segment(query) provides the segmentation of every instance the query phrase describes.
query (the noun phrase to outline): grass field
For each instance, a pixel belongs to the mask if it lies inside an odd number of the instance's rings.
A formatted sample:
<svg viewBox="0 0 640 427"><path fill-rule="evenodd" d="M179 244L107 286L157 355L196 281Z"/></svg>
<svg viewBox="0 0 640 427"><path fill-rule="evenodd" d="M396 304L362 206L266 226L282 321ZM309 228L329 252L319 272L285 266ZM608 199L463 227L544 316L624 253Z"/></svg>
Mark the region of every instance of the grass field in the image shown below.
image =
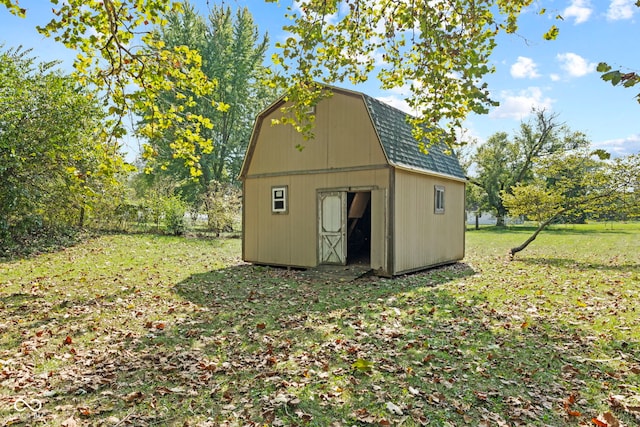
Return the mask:
<svg viewBox="0 0 640 427"><path fill-rule="evenodd" d="M203 240L144 235L110 235L96 238L59 252L0 263L0 425L107 426L144 425L261 426L521 426L632 426L640 422L640 224L558 226L544 233L512 262L507 259L507 249L522 242L533 229L522 228L473 230L467 233L467 256L461 263L393 279L367 277L351 283L311 281L296 271L245 265L239 260L240 240Z"/></svg>

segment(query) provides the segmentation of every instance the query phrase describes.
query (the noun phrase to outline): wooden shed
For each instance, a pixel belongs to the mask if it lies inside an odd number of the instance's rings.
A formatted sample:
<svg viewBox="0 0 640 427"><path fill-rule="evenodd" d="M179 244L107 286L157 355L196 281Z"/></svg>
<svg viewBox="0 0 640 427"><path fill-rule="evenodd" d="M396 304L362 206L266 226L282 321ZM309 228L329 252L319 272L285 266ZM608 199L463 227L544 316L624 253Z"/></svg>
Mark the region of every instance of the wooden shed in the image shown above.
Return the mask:
<svg viewBox="0 0 640 427"><path fill-rule="evenodd" d="M465 177L457 159L445 153L442 146L432 146L427 155L420 151L405 113L367 95L332 87L333 96L321 101L315 108L316 117L313 140L307 141L289 125L272 125L272 120L280 117L285 98L278 100L257 117L240 175L243 186L243 237L242 256L245 261L258 264L310 268L325 264L365 263L378 275L391 276L458 261L465 256ZM305 147L301 150L295 149L299 144Z"/></svg>

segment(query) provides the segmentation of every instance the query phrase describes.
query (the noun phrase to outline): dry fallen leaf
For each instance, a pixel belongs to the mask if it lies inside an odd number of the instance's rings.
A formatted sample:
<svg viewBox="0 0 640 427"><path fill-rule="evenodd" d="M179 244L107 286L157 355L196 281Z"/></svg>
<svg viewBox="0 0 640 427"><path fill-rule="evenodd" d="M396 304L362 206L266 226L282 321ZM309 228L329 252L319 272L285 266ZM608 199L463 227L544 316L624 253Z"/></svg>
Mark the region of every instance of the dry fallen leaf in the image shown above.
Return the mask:
<svg viewBox="0 0 640 427"><path fill-rule="evenodd" d="M93 411L88 407L84 406L80 407L77 408L77 409L81 416L88 417L92 415L93 415Z"/></svg>
<svg viewBox="0 0 640 427"><path fill-rule="evenodd" d="M602 421L597 418L592 418L592 423L599 427L608 427L608 425L607 423Z"/></svg>
<svg viewBox="0 0 640 427"><path fill-rule="evenodd" d="M300 410L299 410L294 413L303 421L303 422L308 423L313 419L313 416Z"/></svg>
<svg viewBox="0 0 640 427"><path fill-rule="evenodd" d="M172 393L172 391L168 388L164 386L159 386L161 387L156 387L155 392L160 395L163 396Z"/></svg>
<svg viewBox="0 0 640 427"><path fill-rule="evenodd" d="M564 399L563 404L564 402L564 408L565 410L568 415L578 417L582 415L583 414L579 411L571 409L571 407L576 401L576 395L572 392L568 397Z"/></svg>
<svg viewBox="0 0 640 427"><path fill-rule="evenodd" d="M614 415L610 411L605 413L601 414L596 418L592 418L592 423L599 427L622 427L622 425Z"/></svg>
<svg viewBox="0 0 640 427"><path fill-rule="evenodd" d="M567 412L567 414L571 416L579 417L583 414L579 411L568 409Z"/></svg>
<svg viewBox="0 0 640 427"><path fill-rule="evenodd" d="M608 427L621 427L621 425L617 418L610 412L605 412L607 413L602 414L602 417L605 421Z"/></svg>
<svg viewBox="0 0 640 427"><path fill-rule="evenodd" d="M359 422L367 424L373 424L377 422L377 418L373 415L369 413L369 411L365 408L362 408L358 409L352 414Z"/></svg>
<svg viewBox="0 0 640 427"><path fill-rule="evenodd" d="M393 414L396 415L402 415L403 413L402 409L397 405L391 402L387 402L386 405L387 410Z"/></svg>
<svg viewBox="0 0 640 427"><path fill-rule="evenodd" d="M136 391L130 393L126 395L122 398L125 402L130 403L132 403L142 399L145 395L140 391Z"/></svg>
<svg viewBox="0 0 640 427"><path fill-rule="evenodd" d="M475 396L480 400L484 400L483 401L487 400L488 395L486 392L474 391Z"/></svg>
<svg viewBox="0 0 640 427"><path fill-rule="evenodd" d="M64 427L77 427L78 424L77 423L73 416L71 417L70 417L61 423L61 426Z"/></svg>

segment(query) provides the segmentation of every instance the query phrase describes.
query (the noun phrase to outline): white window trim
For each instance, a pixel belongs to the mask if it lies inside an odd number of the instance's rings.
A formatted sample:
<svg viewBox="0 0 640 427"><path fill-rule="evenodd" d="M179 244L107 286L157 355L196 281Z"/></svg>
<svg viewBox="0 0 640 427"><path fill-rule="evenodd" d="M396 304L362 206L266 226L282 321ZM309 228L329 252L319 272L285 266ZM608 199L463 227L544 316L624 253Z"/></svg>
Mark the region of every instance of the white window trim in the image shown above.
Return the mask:
<svg viewBox="0 0 640 427"><path fill-rule="evenodd" d="M288 213L288 186L275 186L271 188L271 209L272 213L277 214L284 214ZM277 202L282 202L282 207L276 206Z"/></svg>
<svg viewBox="0 0 640 427"><path fill-rule="evenodd" d="M445 187L440 185L434 185L434 214L444 214L445 210ZM441 194L441 197L438 195Z"/></svg>

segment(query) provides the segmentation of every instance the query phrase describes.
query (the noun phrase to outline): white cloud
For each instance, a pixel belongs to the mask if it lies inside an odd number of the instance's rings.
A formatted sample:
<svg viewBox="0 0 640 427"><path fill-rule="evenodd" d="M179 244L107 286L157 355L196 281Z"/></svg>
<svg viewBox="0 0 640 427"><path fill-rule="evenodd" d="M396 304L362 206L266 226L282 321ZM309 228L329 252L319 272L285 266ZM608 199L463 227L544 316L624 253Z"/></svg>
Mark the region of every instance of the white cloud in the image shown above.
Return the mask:
<svg viewBox="0 0 640 427"><path fill-rule="evenodd" d="M561 80L561 76L555 73L551 73L553 74L550 74L550 79L555 82Z"/></svg>
<svg viewBox="0 0 640 427"><path fill-rule="evenodd" d="M640 153L640 134L634 134L625 138L621 138L603 141L592 144L594 148L599 148L611 153L612 157L622 157L627 155Z"/></svg>
<svg viewBox="0 0 640 427"><path fill-rule="evenodd" d="M563 15L566 19L573 17L575 18L574 24L578 24L583 23L587 21L593 11L588 0L572 0L570 6L565 9Z"/></svg>
<svg viewBox="0 0 640 427"><path fill-rule="evenodd" d="M558 54L557 59L560 63L560 67L568 73L570 77L581 77L592 72L596 70L596 63L590 63L585 59L579 55L569 52L570 53Z"/></svg>
<svg viewBox="0 0 640 427"><path fill-rule="evenodd" d="M462 128L456 129L456 140L465 144L464 151L470 151L475 150L477 146L483 145L486 141L486 139L480 135L478 131L475 129L473 121L467 120Z"/></svg>
<svg viewBox="0 0 640 427"><path fill-rule="evenodd" d="M537 64L530 58L519 56L517 60L511 67L510 72L512 77L517 78L533 78L540 77L536 70Z"/></svg>
<svg viewBox="0 0 640 427"><path fill-rule="evenodd" d="M372 54L373 62L375 67L382 67L388 64L384 57L384 53L381 49L377 49L372 52Z"/></svg>
<svg viewBox="0 0 640 427"><path fill-rule="evenodd" d="M490 112L489 117L497 119L510 119L521 120L531 114L533 108L551 109L554 100L548 97L544 97L541 89L537 87L530 87L516 93L509 91L504 91L499 94L500 106Z"/></svg>
<svg viewBox="0 0 640 427"><path fill-rule="evenodd" d="M634 0L611 0L607 13L607 19L614 21L617 20L631 19L637 9L634 4Z"/></svg>

